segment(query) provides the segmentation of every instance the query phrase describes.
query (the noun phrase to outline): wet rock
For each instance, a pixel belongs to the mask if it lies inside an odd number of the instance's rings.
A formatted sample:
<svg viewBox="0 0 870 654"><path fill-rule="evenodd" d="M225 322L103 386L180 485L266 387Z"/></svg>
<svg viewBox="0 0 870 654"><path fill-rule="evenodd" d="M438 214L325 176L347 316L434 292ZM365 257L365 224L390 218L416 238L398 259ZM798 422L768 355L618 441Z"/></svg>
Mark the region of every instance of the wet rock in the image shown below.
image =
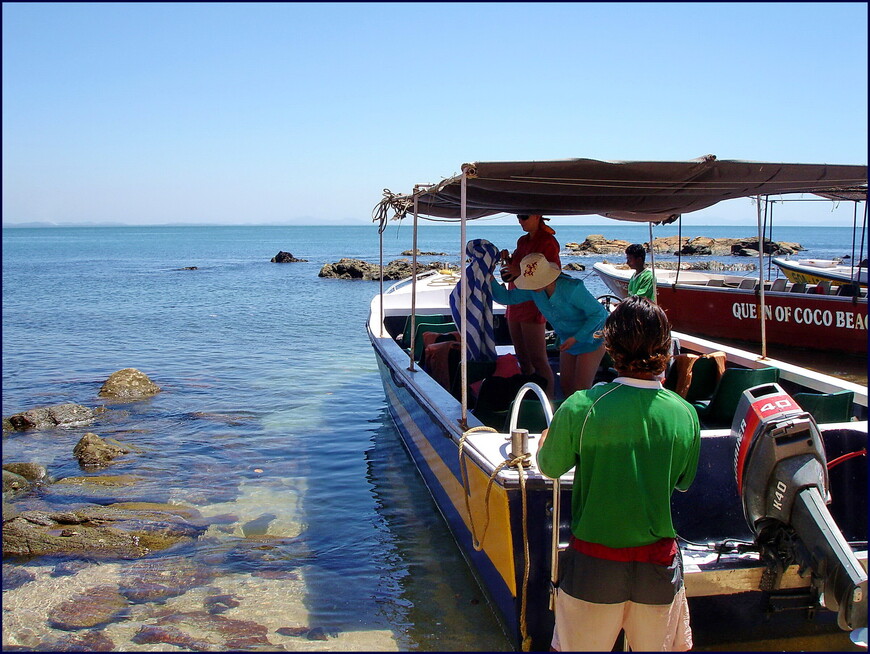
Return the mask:
<svg viewBox="0 0 870 654"><path fill-rule="evenodd" d="M103 466L108 464L117 457L130 452L130 450L118 442L113 439L105 440L101 438L96 434L87 432L80 440L73 449L73 454L78 460L80 465L85 466Z"/></svg>
<svg viewBox="0 0 870 654"><path fill-rule="evenodd" d="M14 518L20 514L19 509L9 502L6 501L5 496L2 505L2 518L4 523Z"/></svg>
<svg viewBox="0 0 870 654"><path fill-rule="evenodd" d="M142 399L150 397L160 392L160 387L155 384L142 372L133 368L126 368L113 373L104 383L99 392L100 397L106 397L126 399Z"/></svg>
<svg viewBox="0 0 870 654"><path fill-rule="evenodd" d="M101 413L106 410L102 408L94 409L75 404L68 403L46 407L41 407L32 409L4 418L4 434L8 431L23 431L37 429L48 429L60 427L71 427L89 425Z"/></svg>
<svg viewBox="0 0 870 654"><path fill-rule="evenodd" d="M298 259L294 257L291 253L283 251L279 251L271 260L271 262L279 263L300 262L305 262L308 260L302 259Z"/></svg>
<svg viewBox="0 0 870 654"><path fill-rule="evenodd" d="M106 635L98 630L93 631L87 631L69 635L51 644L49 651L68 652L74 652L115 651L116 647L113 641Z"/></svg>
<svg viewBox="0 0 870 654"><path fill-rule="evenodd" d="M211 614L220 614L225 612L232 608L238 607L241 603L231 595L218 595L207 597L204 602L205 609Z"/></svg>
<svg viewBox="0 0 870 654"><path fill-rule="evenodd" d="M4 563L2 566L2 591L13 590L20 587L36 578L33 573L19 566Z"/></svg>
<svg viewBox="0 0 870 654"><path fill-rule="evenodd" d="M170 598L180 595L195 587L208 583L215 576L212 571L187 559L168 558L139 561L133 563L125 568L120 583L120 591L126 598L135 603L156 602L163 602Z"/></svg>
<svg viewBox="0 0 870 654"><path fill-rule="evenodd" d="M280 635L292 637L299 637L306 636L311 629L308 627L282 627L275 630Z"/></svg>
<svg viewBox="0 0 870 654"><path fill-rule="evenodd" d="M318 275L319 277L352 280L356 279L363 280L380 280L380 269L379 264L372 264L356 259L343 258L337 262L324 265ZM440 262L433 262L425 264L418 262L415 270L411 261L406 259L397 259L384 266L384 280L400 280L411 276L414 269L417 273L429 270L456 269L456 266L451 265Z"/></svg>
<svg viewBox="0 0 870 654"><path fill-rule="evenodd" d="M568 254L591 255L614 254L624 253L626 247L628 247L631 243L627 241L618 239L607 239L602 235L594 234L587 236L583 243L579 244L571 242L565 244Z"/></svg>
<svg viewBox="0 0 870 654"><path fill-rule="evenodd" d="M324 641L329 639L327 635L322 627L317 627L310 630L307 635L307 639L312 641L317 640Z"/></svg>
<svg viewBox="0 0 870 654"><path fill-rule="evenodd" d="M759 255L759 251L755 249L739 247L731 251L733 256L740 256L757 258Z"/></svg>
<svg viewBox="0 0 870 654"><path fill-rule="evenodd" d="M204 526L189 523L184 517L170 511L154 510L132 510L110 506L85 507L72 512L53 514L37 511L23 511L16 517L4 523L3 534L3 555L25 556L64 555L95 559L114 558L140 558L154 551L159 551L182 542L190 542L204 530Z"/></svg>
<svg viewBox="0 0 870 654"><path fill-rule="evenodd" d="M568 271L585 271L586 266L582 264L573 262L562 265L562 269Z"/></svg>
<svg viewBox="0 0 870 654"><path fill-rule="evenodd" d="M2 469L14 473L23 477L30 482L41 482L47 480L47 471L45 467L36 463L28 462L10 462L12 463L3 464Z"/></svg>
<svg viewBox="0 0 870 654"><path fill-rule="evenodd" d="M416 252L416 256L449 256L448 253L440 252L425 252L418 249ZM414 256L414 250L408 250L401 252L402 256Z"/></svg>
<svg viewBox="0 0 870 654"><path fill-rule="evenodd" d="M73 576L82 570L91 567L94 563L84 560L73 560L69 561L64 561L57 564L52 571L50 577L60 577Z"/></svg>
<svg viewBox="0 0 870 654"><path fill-rule="evenodd" d="M30 488L30 482L24 477L8 470L4 468L2 472L3 484L3 495L4 497L16 495L26 491Z"/></svg>
<svg viewBox="0 0 870 654"><path fill-rule="evenodd" d="M209 640L222 643L222 647L217 648L231 651L261 649L265 651L276 651L276 647L267 639L268 629L264 626L254 622L234 619L221 615L214 615L204 612L175 613L160 618L154 626L174 630L168 632L180 637L184 636L182 630L187 629L196 633L204 633L209 634ZM200 647L200 649L217 649L214 645L210 647Z"/></svg>
<svg viewBox="0 0 870 654"><path fill-rule="evenodd" d="M193 650L196 651L206 651L214 649L214 644L200 639L196 639L182 631L178 627L172 626L161 626L143 625L132 638L133 642L139 644L166 644Z"/></svg>
<svg viewBox="0 0 870 654"><path fill-rule="evenodd" d="M59 604L49 612L48 619L49 625L55 628L70 631L94 627L114 620L128 610L128 602L118 591L116 587L107 585L92 588L74 597Z"/></svg>

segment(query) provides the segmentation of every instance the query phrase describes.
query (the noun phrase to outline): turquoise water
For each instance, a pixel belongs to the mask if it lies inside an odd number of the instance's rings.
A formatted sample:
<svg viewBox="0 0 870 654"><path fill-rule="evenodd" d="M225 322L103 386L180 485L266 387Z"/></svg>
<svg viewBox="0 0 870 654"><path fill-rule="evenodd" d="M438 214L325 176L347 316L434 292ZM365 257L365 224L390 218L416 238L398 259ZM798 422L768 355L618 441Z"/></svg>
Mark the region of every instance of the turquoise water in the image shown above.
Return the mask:
<svg viewBox="0 0 870 654"><path fill-rule="evenodd" d="M64 401L99 407L98 388L112 372L129 366L143 371L164 390L151 400L110 407L128 412L89 427L4 437L3 462L36 461L56 479L93 474L138 475L138 483L77 496L53 485L21 502L21 508L58 508L81 502L104 504L123 501L169 502L193 507L222 526L192 547L160 556L186 559L207 567L219 554L222 562L207 580L167 603L141 602L99 629L120 650L154 649L132 640L140 626L151 624L169 608L184 615L201 615L207 595L231 594L240 604L225 615L267 626L271 644L292 646L295 637L277 633L278 628L321 627L329 638L322 649L506 650L509 646L405 453L389 418L373 353L364 332L368 305L379 284L318 278L321 265L346 257L378 261L378 229L366 225L350 227L158 227L3 229L3 416ZM34 580L4 592L3 646L51 647L71 636L46 622L54 603L96 586L123 583L125 563L90 564L74 575L52 577L56 560L9 562L33 574ZM99 473L83 471L70 452L86 430L133 445L141 451ZM775 239L804 243L809 258L850 254L850 228L780 228L776 229ZM262 577L262 560L230 555L252 535L289 540L294 545L283 555L288 576L280 581ZM648 240L647 226L556 227L560 242L581 241L591 232L634 241ZM425 227L417 245L423 250L452 253L459 250L458 229ZM520 232L515 226L470 226L467 238L485 238L511 250ZM397 258L412 244L409 224L385 232L385 261ZM697 227L683 236L751 236L753 228ZM308 262L276 265L269 260L281 249ZM580 273L594 293L606 292L594 274ZM223 650L225 643L207 629L201 637ZM656 236L676 234L676 228L656 229ZM429 258L457 262L454 254ZM186 628L206 629L192 618ZM598 258L582 258L588 269Z"/></svg>

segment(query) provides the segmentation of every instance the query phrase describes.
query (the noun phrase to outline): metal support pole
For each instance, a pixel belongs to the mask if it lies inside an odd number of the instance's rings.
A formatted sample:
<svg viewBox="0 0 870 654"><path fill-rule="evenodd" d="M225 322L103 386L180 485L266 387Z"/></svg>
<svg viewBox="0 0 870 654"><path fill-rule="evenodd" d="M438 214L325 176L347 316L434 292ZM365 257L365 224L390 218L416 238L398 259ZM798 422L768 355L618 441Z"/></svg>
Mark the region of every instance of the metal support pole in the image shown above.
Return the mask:
<svg viewBox="0 0 870 654"><path fill-rule="evenodd" d="M767 359L765 299L764 280L764 248L762 218L762 200L765 204L764 211L767 212L767 199L757 195L757 216L759 247L759 290L760 312L761 346L761 359Z"/></svg>
<svg viewBox="0 0 870 654"><path fill-rule="evenodd" d="M465 260L467 205L467 176L463 168L461 179L461 227L460 231L461 237L459 266L460 264L460 305L461 309L460 330L461 357L460 361L461 387L461 422L464 427L467 423L467 319L467 284Z"/></svg>
<svg viewBox="0 0 870 654"><path fill-rule="evenodd" d="M414 353L416 349L416 299L417 263L417 247L418 225L418 194L419 187L415 186L414 191L414 206L412 251L412 287L411 310L411 329L410 333L411 337L410 348L410 364L408 370L413 372L415 368Z"/></svg>

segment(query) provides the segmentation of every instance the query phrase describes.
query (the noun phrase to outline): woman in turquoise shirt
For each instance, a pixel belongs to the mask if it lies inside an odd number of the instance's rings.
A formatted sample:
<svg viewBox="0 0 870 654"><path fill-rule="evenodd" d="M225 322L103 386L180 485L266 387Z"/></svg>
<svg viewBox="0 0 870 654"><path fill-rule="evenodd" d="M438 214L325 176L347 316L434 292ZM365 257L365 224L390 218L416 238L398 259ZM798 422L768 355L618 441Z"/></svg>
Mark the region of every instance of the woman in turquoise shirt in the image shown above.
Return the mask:
<svg viewBox="0 0 870 654"><path fill-rule="evenodd" d="M517 288L509 290L492 279L490 283L494 301L507 305L532 300L556 332L562 342L560 348L560 387L566 399L576 391L590 388L594 381L595 373L605 353L603 339L594 336L603 326L608 314L604 307L589 292L581 280L562 274L558 265L549 261L540 253L531 253L522 259L520 266L520 275L512 281ZM552 389L547 389L548 394L552 395Z"/></svg>

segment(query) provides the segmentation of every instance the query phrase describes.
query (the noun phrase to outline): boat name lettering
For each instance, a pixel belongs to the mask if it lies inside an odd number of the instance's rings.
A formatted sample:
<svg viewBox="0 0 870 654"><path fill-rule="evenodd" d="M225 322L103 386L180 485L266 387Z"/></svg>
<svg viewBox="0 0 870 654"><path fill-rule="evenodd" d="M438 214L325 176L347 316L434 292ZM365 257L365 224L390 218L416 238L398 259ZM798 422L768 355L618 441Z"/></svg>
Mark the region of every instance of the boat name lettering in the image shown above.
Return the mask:
<svg viewBox="0 0 870 654"><path fill-rule="evenodd" d="M765 319L783 323L794 322L798 324L811 325L851 329L867 330L868 324L868 318L858 311L834 311L826 309L816 309L800 307L778 306L765 305ZM752 320L757 319L759 314L755 303L735 302L732 306L732 315L739 320Z"/></svg>
<svg viewBox="0 0 870 654"><path fill-rule="evenodd" d="M774 495L775 497L773 504L774 508L782 512L782 502L784 497L787 490L787 486L782 480L778 480L777 483Z"/></svg>

